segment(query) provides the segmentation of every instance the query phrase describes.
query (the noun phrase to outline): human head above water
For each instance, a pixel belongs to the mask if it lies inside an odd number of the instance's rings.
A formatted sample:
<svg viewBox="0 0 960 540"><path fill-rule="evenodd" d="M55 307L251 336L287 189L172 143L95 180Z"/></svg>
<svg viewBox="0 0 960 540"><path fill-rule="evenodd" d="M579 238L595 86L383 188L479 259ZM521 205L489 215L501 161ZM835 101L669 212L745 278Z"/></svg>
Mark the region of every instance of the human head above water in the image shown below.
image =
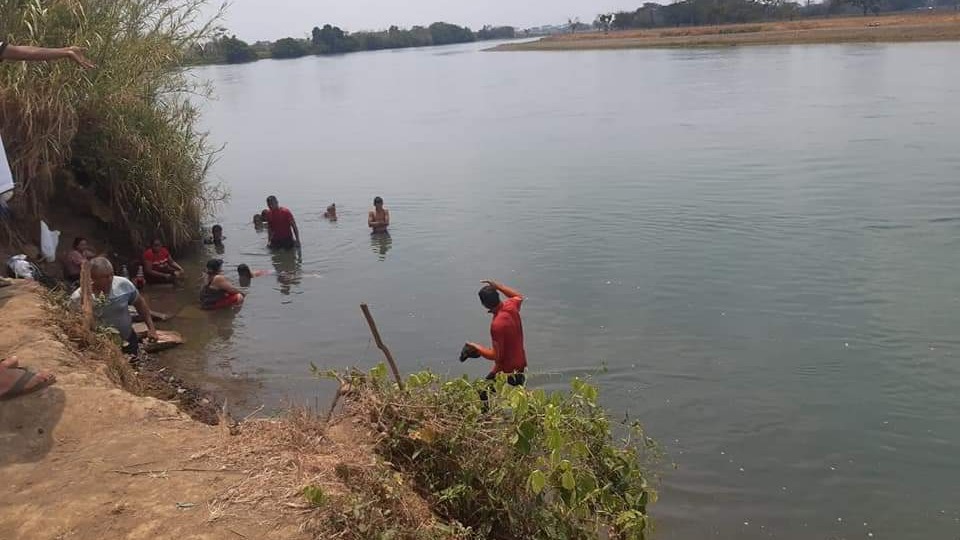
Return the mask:
<svg viewBox="0 0 960 540"><path fill-rule="evenodd" d="M501 302L498 291L493 285L486 285L477 293L483 306L491 311L498 307Z"/></svg>
<svg viewBox="0 0 960 540"><path fill-rule="evenodd" d="M268 208L272 210L277 208L279 206L277 197L273 195L269 195L266 200Z"/></svg>
<svg viewBox="0 0 960 540"><path fill-rule="evenodd" d="M252 279L252 272L247 264L240 264L237 268L238 273L241 279Z"/></svg>
<svg viewBox="0 0 960 540"><path fill-rule="evenodd" d="M383 200L380 196L376 196L373 202L375 207L380 209L383 205Z"/></svg>
<svg viewBox="0 0 960 540"><path fill-rule="evenodd" d="M206 272L211 275L219 274L222 269L223 261L220 259L210 259L206 264Z"/></svg>
<svg viewBox="0 0 960 540"><path fill-rule="evenodd" d="M223 229L221 225L217 224L211 228L211 233L214 240L222 239L223 235Z"/></svg>

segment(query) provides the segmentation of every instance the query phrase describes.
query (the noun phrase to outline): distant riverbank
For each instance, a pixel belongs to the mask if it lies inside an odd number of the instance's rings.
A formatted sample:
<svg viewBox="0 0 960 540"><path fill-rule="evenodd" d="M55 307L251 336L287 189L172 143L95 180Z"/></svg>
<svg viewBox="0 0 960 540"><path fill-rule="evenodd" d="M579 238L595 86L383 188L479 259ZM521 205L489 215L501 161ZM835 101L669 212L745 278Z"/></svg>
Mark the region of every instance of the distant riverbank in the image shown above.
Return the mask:
<svg viewBox="0 0 960 540"><path fill-rule="evenodd" d="M530 42L505 44L489 49L496 51L533 51L689 47L704 47L750 45L876 42L945 41L960 40L960 12L861 17L849 17L799 21L710 26L633 30L604 34L599 32L557 35Z"/></svg>

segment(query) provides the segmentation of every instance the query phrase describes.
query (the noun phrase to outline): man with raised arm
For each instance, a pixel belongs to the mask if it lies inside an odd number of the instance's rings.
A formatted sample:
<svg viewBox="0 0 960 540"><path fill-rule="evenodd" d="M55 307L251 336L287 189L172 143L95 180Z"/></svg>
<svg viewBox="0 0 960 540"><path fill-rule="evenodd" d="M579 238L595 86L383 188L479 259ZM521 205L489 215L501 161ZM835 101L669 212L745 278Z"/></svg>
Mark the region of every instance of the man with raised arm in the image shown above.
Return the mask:
<svg viewBox="0 0 960 540"><path fill-rule="evenodd" d="M524 338L520 310L524 297L516 290L491 280L484 280L485 285L478 293L481 303L493 315L490 330L493 347L488 348L476 343L470 342L465 345L474 348L482 357L494 362L493 368L486 378L491 381L501 372L508 374L507 382L513 386L522 386L525 382L524 372L527 364L524 346ZM500 297L501 293L507 298L502 301Z"/></svg>

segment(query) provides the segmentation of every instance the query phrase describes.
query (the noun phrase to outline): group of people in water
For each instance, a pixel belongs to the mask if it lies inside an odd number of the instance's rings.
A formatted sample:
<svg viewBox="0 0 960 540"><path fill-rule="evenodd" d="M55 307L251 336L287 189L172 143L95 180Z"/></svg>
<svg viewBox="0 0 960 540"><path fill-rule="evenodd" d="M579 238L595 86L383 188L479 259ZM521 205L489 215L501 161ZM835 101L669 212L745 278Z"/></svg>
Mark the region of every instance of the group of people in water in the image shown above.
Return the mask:
<svg viewBox="0 0 960 540"><path fill-rule="evenodd" d="M183 281L185 271L159 239L154 239L139 259L136 272L128 265L121 265L119 274L109 258L95 255L86 238L77 237L63 263L67 283L76 283L81 279L84 265L88 265L94 311L100 325L115 329L124 342L124 353L135 354L139 351L140 340L133 326L132 308L146 324L148 339L157 339L157 332L150 308L140 290L148 284L174 284ZM460 360L483 357L495 363L487 378L492 379L500 373L506 373L510 385L524 385L525 379L526 359L520 310L524 297L516 290L488 279L479 293L480 301L492 316L490 331L492 343L489 347L471 341L464 345ZM292 211L279 205L278 197L271 195L267 200L267 208L253 218L255 227L267 229L269 249L278 250L298 248L302 239ZM20 365L16 357L0 359L0 400L10 399L37 391L56 382L55 374L45 371L36 373ZM224 276L222 259L211 259L207 263L200 295L201 308L213 310L242 305L245 295ZM86 69L95 67L78 47L53 48L14 46L0 41L0 60L45 61L68 59ZM373 234L385 234L390 226L390 214L379 195L368 213L368 226ZM249 284L251 278L264 274L242 264L237 268L241 283ZM207 242L222 250L224 237L221 225L215 225ZM0 202L8 200L13 186L12 181L0 189ZM327 220L337 220L337 205L331 204L323 214ZM71 301L79 307L82 297L82 287L78 287L71 296Z"/></svg>

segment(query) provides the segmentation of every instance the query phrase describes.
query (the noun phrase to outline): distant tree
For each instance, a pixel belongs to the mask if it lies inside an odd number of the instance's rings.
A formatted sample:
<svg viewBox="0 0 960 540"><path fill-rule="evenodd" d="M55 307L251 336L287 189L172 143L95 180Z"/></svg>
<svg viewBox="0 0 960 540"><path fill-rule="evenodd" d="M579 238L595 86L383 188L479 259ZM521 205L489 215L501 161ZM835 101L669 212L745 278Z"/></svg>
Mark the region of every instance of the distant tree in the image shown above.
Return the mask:
<svg viewBox="0 0 960 540"><path fill-rule="evenodd" d="M271 46L271 57L277 59L297 58L305 55L309 52L305 42L293 38L287 37L276 41Z"/></svg>
<svg viewBox="0 0 960 540"><path fill-rule="evenodd" d="M599 14L594 24L597 29L602 31L606 34L609 33L611 26L613 18L613 14Z"/></svg>
<svg viewBox="0 0 960 540"><path fill-rule="evenodd" d="M863 16L867 16L869 12L873 12L874 14L879 13L882 1L883 0L847 0L852 5L862 9Z"/></svg>
<svg viewBox="0 0 960 540"><path fill-rule="evenodd" d="M488 25L485 25L482 29L476 32L476 38L479 40L506 39L512 39L516 37L516 31L514 27L510 26L504 26L496 27Z"/></svg>
<svg viewBox="0 0 960 540"><path fill-rule="evenodd" d="M257 56L253 49L245 42L233 36L221 38L219 45L225 62L230 63L243 63L257 60Z"/></svg>
<svg viewBox="0 0 960 540"><path fill-rule="evenodd" d="M429 26L433 45L440 45L471 42L477 40L472 31L468 28L442 22L435 22Z"/></svg>

